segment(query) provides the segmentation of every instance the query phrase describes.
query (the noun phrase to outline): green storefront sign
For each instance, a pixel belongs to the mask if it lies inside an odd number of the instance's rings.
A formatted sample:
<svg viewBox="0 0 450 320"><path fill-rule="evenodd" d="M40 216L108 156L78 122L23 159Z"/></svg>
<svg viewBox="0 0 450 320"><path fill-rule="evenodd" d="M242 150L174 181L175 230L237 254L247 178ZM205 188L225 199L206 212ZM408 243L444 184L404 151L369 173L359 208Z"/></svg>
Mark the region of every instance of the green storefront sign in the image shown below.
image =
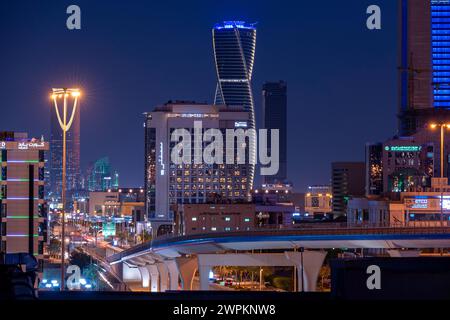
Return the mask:
<svg viewBox="0 0 450 320"><path fill-rule="evenodd" d="M386 151L397 152L417 152L421 151L422 147L420 146L409 146L405 145L407 146L386 146L385 149Z"/></svg>
<svg viewBox="0 0 450 320"><path fill-rule="evenodd" d="M113 222L104 222L103 225L103 235L105 238L111 236L115 236L116 234L116 224Z"/></svg>

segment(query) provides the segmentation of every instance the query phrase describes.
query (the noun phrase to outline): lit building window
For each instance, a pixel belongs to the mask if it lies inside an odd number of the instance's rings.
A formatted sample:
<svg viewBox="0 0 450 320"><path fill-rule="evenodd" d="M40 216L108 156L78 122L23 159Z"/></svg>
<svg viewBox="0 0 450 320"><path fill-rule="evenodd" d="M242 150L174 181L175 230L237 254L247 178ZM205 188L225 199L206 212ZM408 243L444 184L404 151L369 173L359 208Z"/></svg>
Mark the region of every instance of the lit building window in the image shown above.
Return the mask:
<svg viewBox="0 0 450 320"><path fill-rule="evenodd" d="M197 221L197 217L192 217L192 221Z"/></svg>

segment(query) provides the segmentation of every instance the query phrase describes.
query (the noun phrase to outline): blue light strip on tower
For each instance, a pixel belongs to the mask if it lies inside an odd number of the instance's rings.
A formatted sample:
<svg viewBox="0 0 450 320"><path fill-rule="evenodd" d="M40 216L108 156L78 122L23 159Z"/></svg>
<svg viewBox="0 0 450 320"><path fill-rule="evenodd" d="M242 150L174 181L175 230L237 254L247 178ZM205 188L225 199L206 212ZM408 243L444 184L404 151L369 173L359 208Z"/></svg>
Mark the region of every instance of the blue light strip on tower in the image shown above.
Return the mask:
<svg viewBox="0 0 450 320"><path fill-rule="evenodd" d="M219 23L214 26L214 28L218 30L223 29L231 29L235 28L242 29L256 29L255 24L253 23L247 23L243 21L224 21L223 23Z"/></svg>
<svg viewBox="0 0 450 320"><path fill-rule="evenodd" d="M450 0L431 0L431 11L432 33L431 37L432 47L433 85L434 107L439 108L450 108Z"/></svg>

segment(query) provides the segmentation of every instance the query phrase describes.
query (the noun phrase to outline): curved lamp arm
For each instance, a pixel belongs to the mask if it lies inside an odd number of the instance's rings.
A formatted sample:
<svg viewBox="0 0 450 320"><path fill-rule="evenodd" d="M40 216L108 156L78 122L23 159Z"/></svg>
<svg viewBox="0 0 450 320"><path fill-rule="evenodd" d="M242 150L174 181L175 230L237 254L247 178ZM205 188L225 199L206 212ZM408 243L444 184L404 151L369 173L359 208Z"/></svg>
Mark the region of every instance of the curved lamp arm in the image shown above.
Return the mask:
<svg viewBox="0 0 450 320"><path fill-rule="evenodd" d="M78 97L75 97L74 101L74 105L71 116L69 122L66 126L66 131L70 130L70 128L74 119L75 113L76 113Z"/></svg>

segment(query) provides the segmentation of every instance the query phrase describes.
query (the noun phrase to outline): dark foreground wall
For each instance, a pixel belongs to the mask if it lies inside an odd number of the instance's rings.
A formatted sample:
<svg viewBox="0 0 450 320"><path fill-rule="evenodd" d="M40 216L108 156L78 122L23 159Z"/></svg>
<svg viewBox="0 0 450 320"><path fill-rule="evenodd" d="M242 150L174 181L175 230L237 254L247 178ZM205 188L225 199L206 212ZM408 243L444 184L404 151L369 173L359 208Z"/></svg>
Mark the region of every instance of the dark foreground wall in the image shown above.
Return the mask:
<svg viewBox="0 0 450 320"><path fill-rule="evenodd" d="M331 261L332 298L343 299L450 299L450 258L444 257L425 257L421 258L368 258L351 260L343 259Z"/></svg>

